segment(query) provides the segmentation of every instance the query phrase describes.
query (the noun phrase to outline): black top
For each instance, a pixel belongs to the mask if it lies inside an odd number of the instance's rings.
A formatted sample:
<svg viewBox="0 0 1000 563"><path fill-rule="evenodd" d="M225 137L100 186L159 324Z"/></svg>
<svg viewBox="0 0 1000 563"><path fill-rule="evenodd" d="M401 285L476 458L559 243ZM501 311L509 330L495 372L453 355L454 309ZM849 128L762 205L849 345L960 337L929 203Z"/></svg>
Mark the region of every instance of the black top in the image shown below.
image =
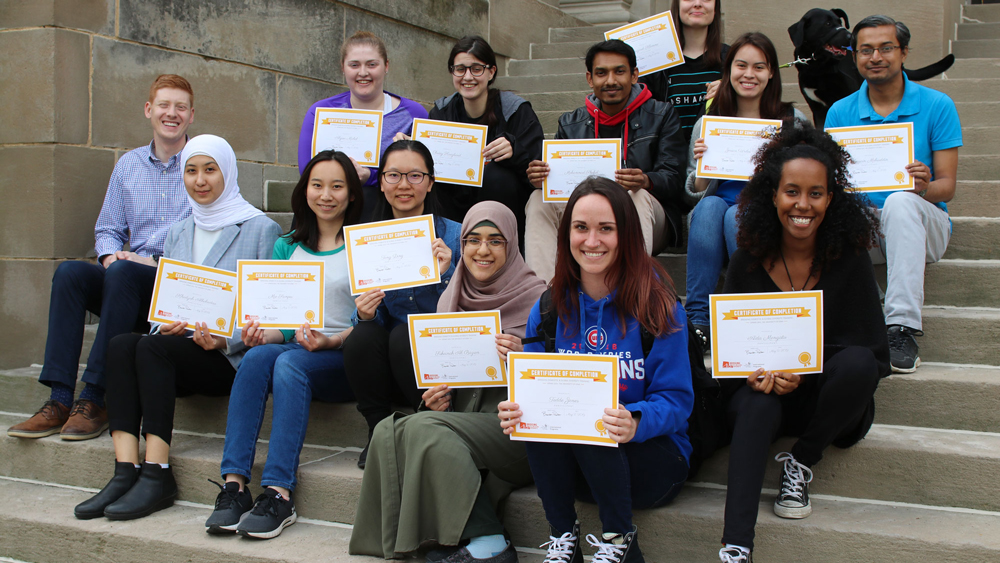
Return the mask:
<svg viewBox="0 0 1000 563"><path fill-rule="evenodd" d="M890 373L887 332L871 259L866 251L860 251L856 254L848 248L843 256L827 265L821 272L819 281L812 290L823 290L824 361L828 361L837 353L849 346L861 346L871 349L877 362L880 376L886 378ZM730 257L723 293L761 293L782 291L773 281L767 271L744 249L739 249Z"/></svg>
<svg viewBox="0 0 1000 563"><path fill-rule="evenodd" d="M661 101L669 101L677 111L685 141L690 142L693 127L699 116L704 114L706 88L705 83L721 79L721 64L709 67L703 62L703 55L693 59L685 56L683 64L641 77L639 81L647 85L655 99ZM727 58L729 46L723 43L721 55L722 62Z"/></svg>

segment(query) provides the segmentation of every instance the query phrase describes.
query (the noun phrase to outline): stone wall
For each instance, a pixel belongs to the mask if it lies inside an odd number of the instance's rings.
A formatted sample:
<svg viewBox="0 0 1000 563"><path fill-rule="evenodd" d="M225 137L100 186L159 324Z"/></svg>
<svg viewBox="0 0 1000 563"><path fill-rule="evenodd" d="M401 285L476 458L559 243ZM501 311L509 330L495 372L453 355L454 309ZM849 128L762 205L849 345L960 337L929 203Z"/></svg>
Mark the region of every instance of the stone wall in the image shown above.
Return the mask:
<svg viewBox="0 0 1000 563"><path fill-rule="evenodd" d="M249 202L263 204L263 185L269 180L294 180L298 134L305 111L314 101L345 91L338 53L343 40L358 30L372 30L386 41L391 62L385 88L426 104L454 90L444 65L454 39L470 33L485 36L503 58L527 58L529 42L546 42L548 28L583 24L540 0L9 0L0 4L0 196L0 370L42 361L51 275L60 260L83 258L93 251L93 228L115 160L126 151L149 142L152 134L142 112L149 85L159 73L177 73L189 79L195 91L195 122L189 134L212 133L228 138L240 160L240 183Z"/></svg>

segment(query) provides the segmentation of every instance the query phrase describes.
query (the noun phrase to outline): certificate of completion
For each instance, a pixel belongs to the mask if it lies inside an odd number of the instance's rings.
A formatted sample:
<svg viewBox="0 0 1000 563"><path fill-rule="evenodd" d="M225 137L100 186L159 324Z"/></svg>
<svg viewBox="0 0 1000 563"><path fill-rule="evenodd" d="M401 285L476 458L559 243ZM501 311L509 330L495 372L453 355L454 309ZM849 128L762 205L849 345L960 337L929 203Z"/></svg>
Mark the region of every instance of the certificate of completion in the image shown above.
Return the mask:
<svg viewBox="0 0 1000 563"><path fill-rule="evenodd" d="M314 329L324 329L324 261L251 260L238 260L239 287L238 322L240 327L255 321L259 322L261 328L296 329L307 323Z"/></svg>
<svg viewBox="0 0 1000 563"><path fill-rule="evenodd" d="M444 384L454 387L480 387L503 386L507 384L506 367L500 360L496 347L495 336L501 332L500 311L475 312L416 314L408 315L409 330L411 350L418 388L424 389Z"/></svg>
<svg viewBox="0 0 1000 563"><path fill-rule="evenodd" d="M578 184L590 176L597 176L615 180L615 172L621 163L622 147L622 139L595 139L591 140L543 140L543 161L549 164L549 173L543 182L543 202L566 202Z"/></svg>
<svg viewBox="0 0 1000 563"><path fill-rule="evenodd" d="M826 130L837 143L845 148L854 162L848 164L848 169L855 191L893 191L914 189L914 180L907 172L905 167L914 161L913 124L908 122L879 125L832 128Z"/></svg>
<svg viewBox="0 0 1000 563"><path fill-rule="evenodd" d="M435 234L432 214L416 217L345 226L344 233L352 295L358 295L374 288L386 290L434 284L441 281L438 264L431 247Z"/></svg>
<svg viewBox="0 0 1000 563"><path fill-rule="evenodd" d="M618 408L619 360L618 356L512 352L508 356L509 400L518 404L523 414L511 438L515 440L585 444L617 447L617 443L609 437L602 420L605 408Z"/></svg>
<svg viewBox="0 0 1000 563"><path fill-rule="evenodd" d="M823 369L823 305L822 290L793 292L745 294L719 294L710 296L711 342L713 378L747 377L758 369L796 373L820 373Z"/></svg>
<svg viewBox="0 0 1000 563"><path fill-rule="evenodd" d="M339 108L316 108L312 145L312 157L324 150L337 150L345 153L362 166L379 167L383 115L382 111Z"/></svg>
<svg viewBox="0 0 1000 563"><path fill-rule="evenodd" d="M754 171L753 156L765 144L780 130L782 122L778 120L769 120L746 118L703 116L700 136L704 139L707 149L702 158L698 160L696 177L729 180L749 180Z"/></svg>
<svg viewBox="0 0 1000 563"><path fill-rule="evenodd" d="M679 38L670 11L666 11L660 14L652 16L610 31L605 32L605 40L618 39L630 45L635 51L640 76L682 64L684 60Z"/></svg>
<svg viewBox="0 0 1000 563"><path fill-rule="evenodd" d="M487 126L416 118L413 122L412 138L425 144L433 156L436 181L482 187L482 176L485 163L482 153L486 146Z"/></svg>
<svg viewBox="0 0 1000 563"><path fill-rule="evenodd" d="M237 294L233 287L237 284L237 276L233 272L166 258L160 258L148 316L149 322L170 323L184 320L191 329L196 322L207 323L210 333L228 338L233 334Z"/></svg>

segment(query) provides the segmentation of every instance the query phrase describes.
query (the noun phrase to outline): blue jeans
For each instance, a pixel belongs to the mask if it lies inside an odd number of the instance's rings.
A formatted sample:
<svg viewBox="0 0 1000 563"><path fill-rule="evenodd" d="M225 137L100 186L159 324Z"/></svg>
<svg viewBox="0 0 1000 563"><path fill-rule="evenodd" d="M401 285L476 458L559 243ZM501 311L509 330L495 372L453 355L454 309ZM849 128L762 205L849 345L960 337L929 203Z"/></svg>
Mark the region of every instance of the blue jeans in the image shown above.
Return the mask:
<svg viewBox="0 0 1000 563"><path fill-rule="evenodd" d="M112 262L107 270L100 265L81 261L66 261L58 266L53 277L50 297L49 320L43 368L39 377L40 382L47 385L56 382L75 387L82 348L85 316L88 311L101 317L95 341L90 352L83 378L84 382L106 387L105 370L107 346L113 337L134 331L148 332L147 316L155 280L156 268L125 260Z"/></svg>
<svg viewBox="0 0 1000 563"><path fill-rule="evenodd" d="M547 520L558 536L572 530L577 517L574 504L575 497L587 502L596 502L604 532L625 533L632 531L632 508L643 509L664 506L676 497L687 477L689 469L688 463L669 436L659 436L643 442L630 442L615 448L590 445L525 442L527 456Z"/></svg>
<svg viewBox="0 0 1000 563"><path fill-rule="evenodd" d="M720 273L724 264L736 249L737 227L736 217L737 205L729 206L722 198L714 196L706 196L699 202L691 213L691 221L688 239L685 307L690 321L694 324L709 326L709 295L716 289Z"/></svg>
<svg viewBox="0 0 1000 563"><path fill-rule="evenodd" d="M294 490L299 459L307 428L311 399L317 399L326 402L346 402L354 398L346 380L342 352L338 350L325 350L309 352L296 343L262 345L250 349L243 358L237 371L230 396L226 434L221 471L221 475L239 474L249 481L256 451L256 442L262 426L268 394L273 394L272 422L267 458L261 482L263 486L276 486Z"/></svg>

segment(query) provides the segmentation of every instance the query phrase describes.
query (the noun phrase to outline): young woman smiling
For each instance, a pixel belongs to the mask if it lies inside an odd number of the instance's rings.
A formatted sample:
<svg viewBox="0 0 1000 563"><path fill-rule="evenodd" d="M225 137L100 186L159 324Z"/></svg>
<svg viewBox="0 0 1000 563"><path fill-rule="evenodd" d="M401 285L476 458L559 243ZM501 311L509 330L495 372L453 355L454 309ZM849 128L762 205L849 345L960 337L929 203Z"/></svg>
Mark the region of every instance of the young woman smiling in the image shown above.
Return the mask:
<svg viewBox="0 0 1000 563"><path fill-rule="evenodd" d="M754 533L770 444L781 434L799 437L790 450L775 457L783 466L773 512L783 518L806 518L811 512L808 487L814 467L830 444L846 449L866 436L874 418L874 394L880 378L889 374L889 351L882 309L868 249L878 241L878 218L866 198L847 192L847 154L831 137L807 124L800 128L788 127L756 156L757 170L739 197L739 248L732 256L723 293L750 293L823 290L824 373L810 376L762 369L750 375L745 382L729 380L722 385L732 432L724 528L720 560L727 563L751 563Z"/></svg>
<svg viewBox="0 0 1000 563"><path fill-rule="evenodd" d="M716 288L722 267L736 249L736 198L747 182L728 180L721 181L695 177L698 161L706 152L705 140L699 137L702 123L700 117L696 123L688 161L686 191L689 201L696 206L691 213L688 240L686 284L688 316L706 346L709 341L709 296ZM802 113L781 101L781 83L776 51L770 40L762 34L754 32L742 35L732 44L722 77L723 83L708 115L765 119L783 119L788 127L793 123L806 123L806 118Z"/></svg>
<svg viewBox="0 0 1000 563"><path fill-rule="evenodd" d="M238 334L229 339L211 335L205 322L199 322L189 329L184 321L155 326L151 336L124 334L111 339L108 354L108 390L107 399L116 458L114 476L100 493L75 507L76 518L89 519L104 516L120 520L138 518L167 507L173 503L177 490L169 463L175 397L196 394L222 396L228 395L245 350ZM236 158L231 147L224 139L211 135L201 135L189 140L182 153L183 178L193 214L169 228L164 249L164 257L235 271L238 260L269 258L275 240L281 232L278 225L243 199L238 186ZM140 466L139 447L140 435L146 438L145 462Z"/></svg>
<svg viewBox="0 0 1000 563"><path fill-rule="evenodd" d="M506 395L506 388L454 388L442 385L424 391L418 413L408 416L397 415L384 419L376 428L371 444L350 545L350 552L392 558L415 550L423 542L432 540L443 546L427 559L447 563L465 561L516 562L515 549L504 538L504 528L491 499L505 499L512 489L529 484L532 479L523 444L509 440L500 430L496 406ZM503 361L508 351L519 351L531 307L545 289L545 284L527 267L517 249L517 228L513 213L499 202L481 202L470 209L462 226L462 258L448 287L438 302L437 312L500 310L504 333L496 336L497 351ZM384 486L400 477L400 487Z"/></svg>
<svg viewBox="0 0 1000 563"><path fill-rule="evenodd" d="M381 147L383 154L398 133L409 134L414 118L427 118L427 112L419 103L384 90L384 82L389 70L389 62L385 45L379 37L367 31L358 31L345 41L341 49L341 62L344 79L349 91L317 102L310 107L303 120L298 147L298 162L301 173L312 157L312 142L316 110L320 108L343 108L380 110L384 113L381 141ZM365 190L365 206L361 218L362 222L369 220L379 196L377 176L374 169L357 165L357 172Z"/></svg>
<svg viewBox="0 0 1000 563"><path fill-rule="evenodd" d="M558 317L553 351L540 342L524 343L525 351L616 355L622 365L618 409L606 408L602 423L620 447L524 442L528 458L551 532L546 562L583 563L579 528L573 497L596 502L603 527L601 536L587 535L588 544L596 548L594 563L633 563L643 561L632 519L632 509L663 506L677 495L687 477L691 446L685 431L694 401L683 310L670 279L657 260L646 253L635 207L623 187L608 179L592 177L581 183L570 197L559 228L556 272L550 286L554 313ZM498 407L504 433L512 433L522 414L516 404L504 400ZM542 314L540 302L534 306L529 317L525 342L537 336ZM643 345L644 331L653 339L647 355Z"/></svg>
<svg viewBox="0 0 1000 563"><path fill-rule="evenodd" d="M368 423L370 440L376 424L391 414L393 402L416 409L421 401L421 392L417 389L409 343L407 314L435 312L439 298L449 285L460 257L459 237L460 225L439 215L432 187L436 188L432 155L421 142L401 140L390 145L383 156L379 173L382 195L374 211L374 221L434 214L435 239L432 248L440 266L441 282L434 285L385 291L374 287L355 299L354 332L345 345L344 356L348 379L358 402L357 408ZM368 451L367 446L359 457L358 466L364 469Z"/></svg>
<svg viewBox="0 0 1000 563"><path fill-rule="evenodd" d="M356 170L349 157L342 152L322 151L309 161L291 196L296 229L275 241L272 259L325 261L324 329L317 331L305 324L294 331L261 329L257 320L244 327L242 341L251 348L237 373L230 399L221 471L225 483L216 500L215 510L205 523L208 532L216 534L233 533L263 539L274 538L297 520L292 495L297 482L296 473L308 423L310 402L314 399L332 403L353 400L344 372L343 344L351 330L352 303L342 227L358 223L363 205L363 194ZM268 394L273 396L271 434L261 484L265 489L254 501L247 485L250 480L257 440L263 423Z"/></svg>

